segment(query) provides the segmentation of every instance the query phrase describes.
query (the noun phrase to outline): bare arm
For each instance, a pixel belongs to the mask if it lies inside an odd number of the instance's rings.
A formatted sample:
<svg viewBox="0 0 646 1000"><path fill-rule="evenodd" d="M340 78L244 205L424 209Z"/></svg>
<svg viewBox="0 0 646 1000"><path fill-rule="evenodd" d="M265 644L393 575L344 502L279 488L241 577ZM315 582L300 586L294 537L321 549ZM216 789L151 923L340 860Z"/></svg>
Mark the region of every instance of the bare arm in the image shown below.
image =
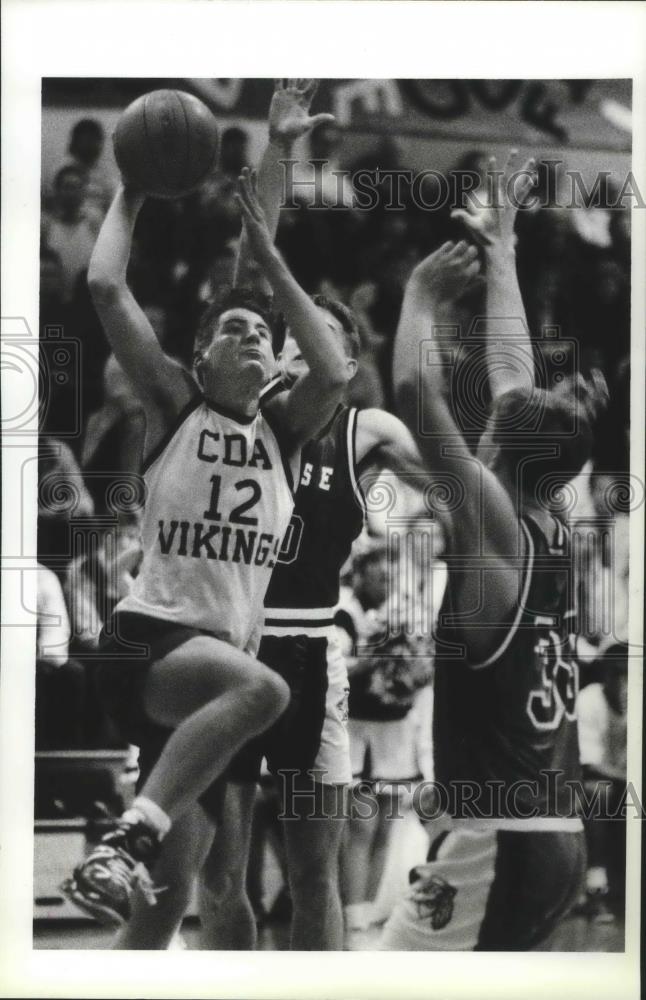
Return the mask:
<svg viewBox="0 0 646 1000"><path fill-rule="evenodd" d="M487 176L488 186L487 199L484 204L477 201L477 197L470 200L466 209L455 210L451 216L463 222L472 237L482 246L486 270L486 350L488 375L493 400L510 390L517 389L529 394L534 388L534 361L524 305L517 279L514 228L518 207L524 203L535 180L533 159L529 159L520 170L513 171L516 151L512 150L503 171L498 171L495 157L490 158Z"/></svg>
<svg viewBox="0 0 646 1000"><path fill-rule="evenodd" d="M430 474L440 480L447 475L464 497L452 514L452 529L461 555L514 556L518 554L518 518L509 495L496 478L470 451L452 414L447 397L447 364L451 342L444 339L440 330L450 325L453 301L479 271L475 249L462 243L455 246L449 243L417 265L406 287L394 352L394 379L396 399L403 420L416 442Z"/></svg>
<svg viewBox="0 0 646 1000"><path fill-rule="evenodd" d="M357 430L356 453L357 464L365 469L371 467L382 469L386 468L394 472L413 473L424 471L426 467L424 463L415 439L406 425L391 413L377 408L366 408L357 413Z"/></svg>
<svg viewBox="0 0 646 1000"><path fill-rule="evenodd" d="M281 161L292 158L294 143L319 123L335 120L331 114L323 113L313 116L309 116L309 109L319 82L313 79L290 79L276 79L268 117L269 137L258 171L258 199L263 210L268 231L274 241L278 227L281 203L284 197L284 169ZM236 286L260 286L263 291L270 291L266 277L257 273L246 231L243 227L238 249L234 282Z"/></svg>
<svg viewBox="0 0 646 1000"><path fill-rule="evenodd" d="M144 195L127 191L120 186L102 226L90 261L88 279L91 296L104 329L117 359L136 389L149 415L152 409L164 414L165 418L172 419L193 394L189 376L177 362L165 355L147 318L127 285L126 274L136 219L144 200Z"/></svg>
<svg viewBox="0 0 646 1000"><path fill-rule="evenodd" d="M348 362L339 337L328 326L326 316L297 283L274 246L255 192L252 177L248 171L244 171L240 181L239 199L251 248L273 290L276 305L283 313L286 321L298 344L309 369L307 373L299 378L290 390L275 399L272 408L293 448L308 440L327 423L341 399L350 377Z"/></svg>

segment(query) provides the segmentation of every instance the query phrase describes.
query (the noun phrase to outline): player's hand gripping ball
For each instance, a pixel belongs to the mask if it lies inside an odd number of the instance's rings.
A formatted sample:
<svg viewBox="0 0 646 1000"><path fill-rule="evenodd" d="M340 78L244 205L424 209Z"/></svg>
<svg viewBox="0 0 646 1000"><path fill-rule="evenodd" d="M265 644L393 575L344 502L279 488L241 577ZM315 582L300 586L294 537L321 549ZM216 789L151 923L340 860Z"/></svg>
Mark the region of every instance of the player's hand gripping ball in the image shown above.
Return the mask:
<svg viewBox="0 0 646 1000"><path fill-rule="evenodd" d="M199 187L214 168L218 149L218 132L215 119L204 103L191 94L177 90L156 90L143 95L130 104L121 115L113 135L115 157L125 183L154 197L170 199L187 195Z"/></svg>

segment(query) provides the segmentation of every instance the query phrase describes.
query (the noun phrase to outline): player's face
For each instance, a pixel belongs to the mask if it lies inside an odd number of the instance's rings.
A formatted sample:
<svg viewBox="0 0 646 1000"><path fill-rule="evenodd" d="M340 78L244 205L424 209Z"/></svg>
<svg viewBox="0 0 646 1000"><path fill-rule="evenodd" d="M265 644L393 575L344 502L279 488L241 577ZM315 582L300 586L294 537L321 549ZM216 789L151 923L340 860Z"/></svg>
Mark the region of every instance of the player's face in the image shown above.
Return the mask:
<svg viewBox="0 0 646 1000"><path fill-rule="evenodd" d="M246 372L258 374L260 385L273 374L275 363L272 344L272 334L267 322L258 314L246 308L233 308L223 313L218 319L217 326L210 346L206 356L206 368L235 377Z"/></svg>
<svg viewBox="0 0 646 1000"><path fill-rule="evenodd" d="M302 355L301 350L288 328L280 358L280 366L282 374L289 378L297 378L304 374L308 371L308 366ZM344 331L341 323L326 309L318 307L320 312L324 315L329 328L340 340L345 351Z"/></svg>

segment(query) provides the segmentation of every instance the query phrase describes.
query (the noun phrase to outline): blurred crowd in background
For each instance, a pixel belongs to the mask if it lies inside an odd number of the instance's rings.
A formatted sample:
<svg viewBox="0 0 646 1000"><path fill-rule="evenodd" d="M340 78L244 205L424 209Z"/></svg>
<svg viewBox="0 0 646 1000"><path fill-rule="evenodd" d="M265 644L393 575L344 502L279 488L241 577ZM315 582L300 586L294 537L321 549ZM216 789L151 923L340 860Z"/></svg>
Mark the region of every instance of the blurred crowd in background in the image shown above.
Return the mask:
<svg viewBox="0 0 646 1000"><path fill-rule="evenodd" d="M113 181L99 166L106 137L99 121L81 117L69 135L68 154L43 192L40 268L40 337L58 329L80 343L78 376L59 382L45 374L39 459L39 639L36 742L38 750L112 747L119 741L93 690L93 655L101 627L137 571L140 497L134 484L141 456L144 422L140 406L113 356L90 300L85 276L96 236L113 194ZM614 634L612 647L603 638L602 587L584 589L590 665L582 672L581 721L583 759L589 782L609 780L617 796L626 781L627 571L628 506L609 502L629 474L630 290L630 210L590 206L574 208L540 207L519 213L517 253L520 282L533 337L550 327L578 345L577 365L582 372L602 371L609 390L609 405L599 427L592 460L575 483L577 500L567 516L585 523L594 540L587 561L590 577L608 580ZM355 211L350 181L342 191L346 206L324 211L301 206L282 210L277 244L298 281L310 293L323 292L347 303L356 313L363 341L358 374L351 384L349 404L393 408L391 377L392 348L405 284L415 264L445 241L464 236L446 208L428 212L409 201L404 210ZM190 367L194 332L202 309L218 287L231 283L241 222L234 194L241 168L250 164L245 130L234 125L222 133L218 169L196 194L176 201L147 200L137 225L128 280L165 350ZM378 728L371 736L365 726L354 734L353 763L358 778L431 779L430 748L432 649L429 645L423 679L407 677L404 701L381 697L389 682L369 683L383 671L383 661L355 671L351 681L351 716ZM348 570L339 627L345 630L351 673L356 666L356 644L370 632L370 613L377 614L387 597L383 586L392 567L376 527L363 539ZM393 823L354 824L343 868L345 902L358 905L357 922L366 919L362 903L378 901L381 875L388 865ZM373 153L347 163L342 130L326 123L311 134L309 154L336 169L406 169L396 139L375 137ZM596 823L590 836L596 915L605 915L599 900L610 888L621 897L623 886L622 837ZM475 148L454 166L484 176L488 151ZM463 324L484 313L482 288L463 301ZM538 188L554 190L551 165L538 162ZM117 526L110 522L116 486L123 486ZM67 436L65 420L76 411L82 434ZM258 911L263 907L258 871L251 867ZM270 793L266 792L264 830L272 830ZM396 762L388 773L378 773L380 758Z"/></svg>

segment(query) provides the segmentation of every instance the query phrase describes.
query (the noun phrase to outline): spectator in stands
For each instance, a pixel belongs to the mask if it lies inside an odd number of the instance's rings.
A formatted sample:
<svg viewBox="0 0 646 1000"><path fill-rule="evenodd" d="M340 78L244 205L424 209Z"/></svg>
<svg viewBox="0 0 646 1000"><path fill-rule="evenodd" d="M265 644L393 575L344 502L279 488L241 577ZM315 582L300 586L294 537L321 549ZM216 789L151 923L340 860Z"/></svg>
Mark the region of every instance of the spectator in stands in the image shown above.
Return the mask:
<svg viewBox="0 0 646 1000"><path fill-rule="evenodd" d="M38 446L38 560L53 569L59 578L63 579L71 554L70 517L91 517L94 513L93 500L86 487L81 470L71 449L66 443L51 436L41 433Z"/></svg>
<svg viewBox="0 0 646 1000"><path fill-rule="evenodd" d="M118 524L107 527L105 531L93 530L85 534L83 549L69 564L64 578L63 589L71 624L70 655L85 666L85 688L84 747L100 748L121 746L122 740L119 729L104 708L97 685L95 671L98 664L96 656L99 635L102 627L109 618L118 601L129 592L140 563L142 552L139 519L135 516L123 516Z"/></svg>
<svg viewBox="0 0 646 1000"><path fill-rule="evenodd" d="M579 736L586 792L590 800L598 792L603 812L612 819L594 816L585 820L588 849L588 869L586 879L586 898L577 910L601 923L609 921L615 917L610 906L622 908L625 894L626 829L625 810L620 809L626 786L627 733L627 646L616 644L607 649L601 662L601 682L589 684L581 690L578 701Z"/></svg>
<svg viewBox="0 0 646 1000"><path fill-rule="evenodd" d="M370 312L376 301L377 287L374 282L365 282L355 288L350 299L350 306L356 318L361 339L361 350L357 371L350 385L348 395L348 404L354 406L384 408L385 400L383 381L380 366L383 362L382 356L386 349L385 338L374 328Z"/></svg>
<svg viewBox="0 0 646 1000"><path fill-rule="evenodd" d="M40 336L42 344L50 331L62 332L63 337L73 336L72 308L69 303L63 303L63 270L60 256L52 250L43 245L40 251ZM48 434L65 433L73 429L68 425L78 397L78 388L69 378L62 382L57 381L54 372L48 369L48 360L45 350L41 347L41 357L42 365L39 386L40 414L40 432Z"/></svg>
<svg viewBox="0 0 646 1000"><path fill-rule="evenodd" d="M236 181L244 166L249 166L248 135L244 129L234 126L226 129L222 134L219 161L219 169L220 173L227 176Z"/></svg>
<svg viewBox="0 0 646 1000"><path fill-rule="evenodd" d="M424 656L421 645L410 639L403 622L411 616L400 610L400 631L383 639L394 623L387 620L386 600L390 585L395 583L396 567L388 564L386 547L379 543L356 559L352 581L352 594L343 598L335 617L348 667L350 685L349 708L349 732L354 786L361 789L362 809L351 809L341 853L341 893L345 908L347 946L352 949L374 920L373 907L396 831L402 827L399 820L410 805L413 782L430 777L430 719L426 718L427 726L417 727L414 710L418 694L431 680L429 656ZM361 649L364 644L374 645L374 654ZM365 807L369 802L373 806L367 816ZM393 604L391 591L388 608Z"/></svg>
<svg viewBox="0 0 646 1000"><path fill-rule="evenodd" d="M85 673L81 664L69 659L70 623L60 582L52 571L39 564L37 590L36 667L36 750L72 749L82 747L85 713Z"/></svg>
<svg viewBox="0 0 646 1000"><path fill-rule="evenodd" d="M64 593L72 626L71 652L80 658L85 654L96 650L101 629L110 616L118 601L129 593L141 560L142 552L139 519L135 516L122 518L120 523L107 529L97 544L92 544L87 551L74 558L68 566L64 583Z"/></svg>
<svg viewBox="0 0 646 1000"><path fill-rule="evenodd" d="M338 208L353 208L355 196L350 178L346 175L339 176L334 172L341 169L339 154L342 142L342 133L334 121L324 121L313 128L309 137L309 155L305 161L295 166L293 176L293 188L291 194L297 201L310 206L315 204ZM321 161L320 167L316 169L309 161Z"/></svg>
<svg viewBox="0 0 646 1000"><path fill-rule="evenodd" d="M117 480L124 474L138 474L142 464L145 427L145 416L141 404L130 383L115 357L111 354L106 361L103 377L103 406L91 414L87 422L81 453L81 463L88 488L92 496L97 513L113 513L107 501L106 490L112 480Z"/></svg>
<svg viewBox="0 0 646 1000"><path fill-rule="evenodd" d="M105 142L105 134L102 124L95 119L85 118L75 123L71 131L68 149L69 155L68 163L78 167L84 173L86 184L86 202L104 217L113 197L115 185L101 163Z"/></svg>
<svg viewBox="0 0 646 1000"><path fill-rule="evenodd" d="M78 278L87 268L101 222L101 215L86 202L87 183L83 172L78 166L70 165L62 168L57 173L54 184L54 200L51 215L43 217L41 237L46 247L57 254L61 262L62 278L61 301L68 304L73 298Z"/></svg>

